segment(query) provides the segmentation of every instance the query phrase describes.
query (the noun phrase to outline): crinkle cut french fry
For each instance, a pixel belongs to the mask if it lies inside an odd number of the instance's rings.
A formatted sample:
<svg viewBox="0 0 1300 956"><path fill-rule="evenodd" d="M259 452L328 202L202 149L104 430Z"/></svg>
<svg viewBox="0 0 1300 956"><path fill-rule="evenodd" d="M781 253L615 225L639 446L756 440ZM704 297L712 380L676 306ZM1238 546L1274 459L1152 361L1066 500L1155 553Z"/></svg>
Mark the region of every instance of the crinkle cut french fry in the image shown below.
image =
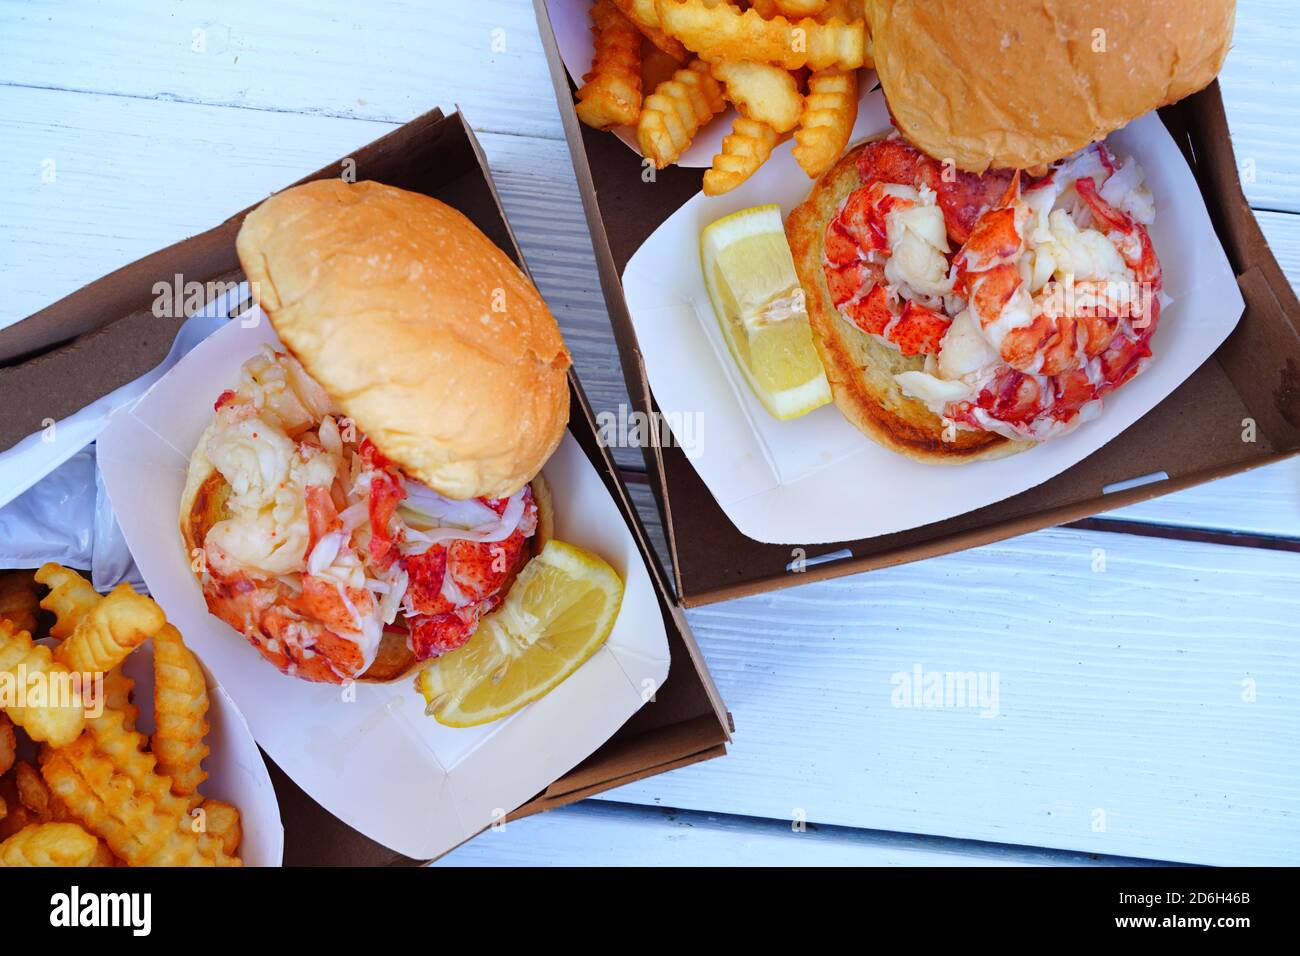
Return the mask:
<svg viewBox="0 0 1300 956"><path fill-rule="evenodd" d="M584 76L584 84L577 92L577 114L584 123L600 130L615 125L631 125L637 121L642 103L641 74L641 34L619 10L612 0L596 0L591 9L592 29L594 37L594 56L591 70Z"/></svg>
<svg viewBox="0 0 1300 956"><path fill-rule="evenodd" d="M146 750L146 740L142 735L125 727L122 713L105 708L101 716L87 720L87 737L93 741L96 751L111 760L116 770L130 780L136 792L151 798L157 808L178 820L182 828L188 831L191 823L188 813L190 806L189 800L174 795L172 779L158 772L158 759ZM197 834L198 848L202 855L222 865L220 841L205 833Z"/></svg>
<svg viewBox="0 0 1300 956"><path fill-rule="evenodd" d="M225 853L230 856L236 855L242 838L242 825L239 810L231 804L209 799L203 801L200 805L205 818L207 832L220 840Z"/></svg>
<svg viewBox="0 0 1300 956"><path fill-rule="evenodd" d="M711 65L711 74L724 85L726 99L732 103L747 117L767 124L780 133L789 132L798 123L803 104L798 82L790 71L769 64L735 60L724 60Z"/></svg>
<svg viewBox="0 0 1300 956"><path fill-rule="evenodd" d="M210 727L206 718L209 704L205 678L197 659L188 649L176 628L168 623L154 637L154 696L156 729L152 739L152 750L157 759L157 772L171 779L173 794L191 798L208 775L200 766L211 750L205 742Z"/></svg>
<svg viewBox="0 0 1300 956"><path fill-rule="evenodd" d="M741 115L737 115L732 132L723 138L722 152L714 156L712 166L703 176L703 191L706 195L715 196L730 191L750 177L769 157L777 141L777 133L770 125Z"/></svg>
<svg viewBox="0 0 1300 956"><path fill-rule="evenodd" d="M29 694L43 687L45 696L34 703L8 705L4 710L15 725L23 728L33 740L57 747L70 743L80 735L85 726L85 716L80 695L80 683L68 668L53 659L49 649L42 645L34 645L28 632L16 632L8 621L0 620L0 673L6 674L14 687L24 683Z"/></svg>
<svg viewBox="0 0 1300 956"><path fill-rule="evenodd" d="M97 603L79 619L71 635L55 649L55 659L77 673L104 673L119 665L138 646L161 629L166 622L165 615L156 602L135 592L129 584L123 583Z"/></svg>
<svg viewBox="0 0 1300 956"><path fill-rule="evenodd" d="M20 762L15 768L15 783L19 800L30 818L42 824L75 822L75 818L50 788L39 771L26 762ZM88 866L113 866L116 860L107 846L96 837L97 852Z"/></svg>
<svg viewBox="0 0 1300 956"><path fill-rule="evenodd" d="M810 76L799 127L794 134L796 144L792 152L796 161L809 177L816 179L833 165L847 146L857 116L858 102L857 76L855 72L831 69L814 73Z"/></svg>
<svg viewBox="0 0 1300 956"><path fill-rule="evenodd" d="M133 866L166 865L212 865L199 854L196 839L186 839L179 820L156 809L152 801L138 800L130 782L116 772L110 760L96 752L88 737L83 737L67 747L54 752L42 767L42 773L52 790L86 828L104 841L115 855Z"/></svg>
<svg viewBox="0 0 1300 956"><path fill-rule="evenodd" d="M127 730L134 730L139 713L139 707L131 700L135 684L134 680L125 674L120 664L104 674L103 683L104 706L119 711L124 715L124 722Z"/></svg>
<svg viewBox="0 0 1300 956"><path fill-rule="evenodd" d="M784 17L765 19L754 8L743 12L729 5L710 6L706 0L658 0L657 9L663 29L705 60L741 59L774 64L792 70L807 66L816 71L833 67L855 70L866 62L866 23L859 18L848 23L837 17L807 18L791 21Z"/></svg>
<svg viewBox="0 0 1300 956"><path fill-rule="evenodd" d="M832 18L837 18L845 22L851 22L856 19L865 19L865 7L864 0L828 0L822 12L817 18L823 22Z"/></svg>
<svg viewBox="0 0 1300 956"><path fill-rule="evenodd" d="M188 809L201 799L196 792L175 794L176 783L160 769L162 759L146 751L147 740L134 730L139 708L130 701L134 683L118 665L104 672L104 712L86 722L89 733L62 750L44 746L39 751L42 778L47 783L55 815L78 819L100 838L91 865L241 865L234 853L240 837L237 809L222 803L213 811L220 830L197 833ZM56 627L75 662L91 667L114 660L138 644L133 627L155 632L155 701L160 734L155 742L182 773L181 789L194 788L206 777L199 764L209 751L202 738L206 735L207 689L201 666L153 602L122 588L102 599L78 573L49 563L35 577L51 589L40 605L56 614ZM85 642L71 640L84 619L83 634L94 628ZM18 806L24 822L35 819L26 806ZM37 792L28 786L29 798Z"/></svg>
<svg viewBox="0 0 1300 956"><path fill-rule="evenodd" d="M45 823L26 827L0 844L0 867L82 867L91 865L97 856L99 841L76 823Z"/></svg>
<svg viewBox="0 0 1300 956"><path fill-rule="evenodd" d="M614 0L617 7L648 40L663 52L674 58L679 63L683 63L688 59L689 53L681 42L667 35L661 28L654 0Z"/></svg>
<svg viewBox="0 0 1300 956"><path fill-rule="evenodd" d="M829 0L773 0L773 4L782 16L789 18L799 18L816 16L824 12L827 8Z"/></svg>
<svg viewBox="0 0 1300 956"><path fill-rule="evenodd" d="M50 636L63 640L71 635L78 621L102 599L86 579L75 571L53 563L46 563L35 574L35 580L49 588L49 592L40 602L40 607L55 614L56 620L50 631Z"/></svg>
<svg viewBox="0 0 1300 956"><path fill-rule="evenodd" d="M239 860L224 853L218 838L206 833L193 833L185 801L170 794L170 780L153 773L153 758L139 749L143 738L121 727L121 715L109 711L92 723L91 731L68 747L55 751L41 768L43 776L74 817L108 844L113 853L131 866L213 866L239 865Z"/></svg>
<svg viewBox="0 0 1300 956"><path fill-rule="evenodd" d="M687 148L701 127L726 107L721 85L714 79L706 62L696 59L684 69L676 71L672 78L661 83L645 100L637 128L638 142L643 156L652 160L657 168L661 169L675 162Z"/></svg>
<svg viewBox="0 0 1300 956"><path fill-rule="evenodd" d="M40 602L40 607L55 614L56 620L50 631L51 636L63 639L71 636L78 622L103 599L83 576L72 570L53 563L46 563L35 573L35 580L49 588L49 592ZM126 716L127 728L133 729L140 709L131 700L135 682L124 673L120 665L104 672L103 689L106 706L122 711Z"/></svg>

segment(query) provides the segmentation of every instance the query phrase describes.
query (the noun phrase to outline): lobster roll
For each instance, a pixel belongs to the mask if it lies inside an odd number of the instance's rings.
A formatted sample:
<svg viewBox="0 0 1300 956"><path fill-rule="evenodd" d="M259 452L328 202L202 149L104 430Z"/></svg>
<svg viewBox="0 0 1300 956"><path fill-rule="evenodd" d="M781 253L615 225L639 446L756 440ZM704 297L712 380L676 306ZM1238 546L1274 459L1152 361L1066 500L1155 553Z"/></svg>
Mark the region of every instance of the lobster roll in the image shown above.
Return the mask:
<svg viewBox="0 0 1300 956"><path fill-rule="evenodd" d="M257 300L280 339L244 362L237 381L215 399L213 417L192 456L179 516L181 534L208 607L285 675L325 683L398 680L469 640L484 615L501 605L513 581L550 535L550 494L538 472L562 439L568 417L568 355L555 322L526 276L461 214L434 199L374 183L325 180L298 186L272 197L244 220L236 248Z"/></svg>
<svg viewBox="0 0 1300 956"><path fill-rule="evenodd" d="M882 445L926 463L951 464L1006 456L1070 431L1100 413L1104 397L1147 367L1161 303L1161 269L1146 226L1155 219L1154 201L1135 159L1117 157L1099 142L1047 167L1044 176L999 168L971 174L933 160L896 134L856 145L816 183L808 199L790 214L786 229L816 342L838 406L853 424Z"/></svg>

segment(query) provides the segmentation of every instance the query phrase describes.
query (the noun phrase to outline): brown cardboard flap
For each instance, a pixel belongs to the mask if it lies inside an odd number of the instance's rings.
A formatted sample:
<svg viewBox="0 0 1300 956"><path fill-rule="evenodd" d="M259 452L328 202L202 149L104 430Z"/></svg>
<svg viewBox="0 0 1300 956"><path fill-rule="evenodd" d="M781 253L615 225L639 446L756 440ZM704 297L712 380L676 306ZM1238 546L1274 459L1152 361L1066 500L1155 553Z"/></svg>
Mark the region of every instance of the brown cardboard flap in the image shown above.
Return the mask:
<svg viewBox="0 0 1300 956"><path fill-rule="evenodd" d="M1237 275L1246 308L1239 326L1215 355L1260 427L1278 447L1300 448L1300 396L1296 395L1300 371L1300 302L1268 245L1243 193L1218 80L1204 91L1161 111L1162 119L1188 159L1221 242Z"/></svg>
<svg viewBox="0 0 1300 956"><path fill-rule="evenodd" d="M1292 449L1300 443L1300 335L1279 300L1263 269L1254 265L1238 276L1238 285L1247 304L1247 317L1219 351L1217 357L1262 431Z"/></svg>
<svg viewBox="0 0 1300 956"><path fill-rule="evenodd" d="M1247 309L1237 329L1218 352L1150 413L1094 454L1044 484L1003 501L942 522L876 538L806 546L765 545L745 537L729 521L679 447L644 448L644 458L664 520L679 597L686 607L916 560L994 541L1122 506L1277 460L1300 449L1300 307L1242 195L1218 83L1159 113L1200 184L1212 220L1240 282ZM640 158L612 135L582 126L573 109L573 87L559 56L544 0L533 0L592 236L606 300L632 402L639 412L657 412L622 291L621 274L631 256L659 226L700 188L703 170L668 167L646 183ZM1163 473L1169 477L1107 495L1103 490L1118 483ZM807 560L802 573L790 570L800 558Z"/></svg>
<svg viewBox="0 0 1300 956"><path fill-rule="evenodd" d="M43 347L51 335L62 336L61 316L69 317L69 328L88 327L73 340L15 365L0 368L0 392L7 400L0 405L0 451L42 428L46 419L61 420L87 404L86 395L102 396L148 372L164 360L186 316L156 315L147 307L106 322L107 310L82 309L96 300L83 296L84 289L6 330L19 333L10 340L17 347ZM243 280L233 248L237 225L221 226L196 238L203 285ZM109 299L132 296L127 287L143 288L148 276L135 275L132 266L101 281L109 284ZM165 268L180 267L183 255L171 248L141 261L155 261ZM214 246L218 239L229 245L220 252ZM78 382L78 388L58 387L65 382Z"/></svg>
<svg viewBox="0 0 1300 956"><path fill-rule="evenodd" d="M263 757L276 792L285 832L283 865L287 867L314 866L416 866L423 862L392 851L348 826L317 803L286 774L263 752Z"/></svg>
<svg viewBox="0 0 1300 956"><path fill-rule="evenodd" d="M717 728L710 715L664 725L634 736L623 738L616 744L606 744L579 766L546 788L542 797L550 799L585 790L611 780L623 779L635 774L709 750L720 745L716 733Z"/></svg>
<svg viewBox="0 0 1300 956"><path fill-rule="evenodd" d="M718 757L726 756L727 750L724 744L649 768L638 770L621 777L555 796L546 795L536 798L508 815L507 820L515 820L582 800L613 788L623 786L651 776L688 766Z"/></svg>
<svg viewBox="0 0 1300 956"><path fill-rule="evenodd" d="M233 245L240 222L233 220L138 260L80 289L0 332L0 363L5 363L103 327L123 316L134 317L141 326L153 316L150 307L158 294L154 290L155 282L170 282L180 273L187 280L204 282L239 268ZM158 319L158 335L166 337L168 346L182 319ZM147 366L139 372L116 377L108 391L149 370ZM11 444L0 432L0 450ZM6 384L5 395L12 394L0 371L0 381Z"/></svg>

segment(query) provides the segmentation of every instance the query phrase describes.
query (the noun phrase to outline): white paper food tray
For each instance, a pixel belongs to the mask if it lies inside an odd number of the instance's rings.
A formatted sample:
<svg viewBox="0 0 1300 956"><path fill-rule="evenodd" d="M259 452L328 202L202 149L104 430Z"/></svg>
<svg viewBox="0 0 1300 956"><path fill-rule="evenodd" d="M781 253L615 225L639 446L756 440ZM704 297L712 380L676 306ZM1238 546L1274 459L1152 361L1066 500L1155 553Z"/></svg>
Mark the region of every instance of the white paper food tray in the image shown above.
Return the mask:
<svg viewBox="0 0 1300 956"><path fill-rule="evenodd" d="M723 197L694 196L661 225L630 259L623 275L623 289L655 399L670 423L692 416L707 424L707 440L684 450L719 505L742 533L764 543L808 544L856 540L914 528L978 509L1040 484L1087 457L1151 410L1210 357L1239 321L1245 305L1189 167L1158 116L1152 112L1111 135L1106 142L1121 158L1132 155L1142 164L1156 203L1156 220L1149 230L1164 271L1164 291L1171 299L1152 338L1153 360L1144 372L1105 399L1101 416L1066 435L1005 459L942 467L915 462L868 440L830 404L798 420L782 423L769 416L749 390L724 344L701 276L699 234L713 221L747 207L779 202L784 216L808 195L812 183L791 157L791 143L782 144L751 179ZM890 129L883 96L876 91L863 103L853 135L854 142ZM1143 475L1141 463L1134 462L1134 479Z"/></svg>
<svg viewBox="0 0 1300 956"><path fill-rule="evenodd" d="M661 614L643 561L615 503L573 437L568 434L543 471L555 498L556 537L601 554L625 580L626 588L620 616L605 646L551 693L504 720L470 730L446 728L424 714L424 702L409 680L390 685L359 684L349 689L313 684L280 674L234 630L208 612L178 531L178 512L189 456L211 417L214 398L237 381L240 366L264 344L279 345L270 323L254 313L231 322L190 352L135 405L117 412L98 442L99 463L121 528L153 595L240 706L257 741L298 785L330 812L375 841L417 860L437 856L497 821L590 755L651 697L668 674L669 654Z"/></svg>

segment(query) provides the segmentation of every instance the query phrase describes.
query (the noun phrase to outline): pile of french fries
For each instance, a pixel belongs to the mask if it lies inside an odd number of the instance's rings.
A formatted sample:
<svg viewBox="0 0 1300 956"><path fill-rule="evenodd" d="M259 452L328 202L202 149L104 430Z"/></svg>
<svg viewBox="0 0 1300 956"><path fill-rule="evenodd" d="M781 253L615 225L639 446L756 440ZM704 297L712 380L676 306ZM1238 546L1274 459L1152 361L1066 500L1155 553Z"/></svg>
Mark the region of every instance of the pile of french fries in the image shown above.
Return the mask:
<svg viewBox="0 0 1300 956"><path fill-rule="evenodd" d="M857 116L859 68L870 66L861 0L676 0L596 0L590 11L595 44L592 68L577 92L577 113L583 122L599 130L621 125L635 126L641 153L661 169L677 161L701 129L730 103L737 109L736 121L702 180L707 195L724 194L752 176L786 135L794 133L794 157L811 179L821 176L843 154ZM656 81L667 62L671 74Z"/></svg>
<svg viewBox="0 0 1300 956"><path fill-rule="evenodd" d="M204 671L159 606L124 583L102 598L80 574L56 564L47 564L34 573L11 572L0 578L0 679L12 689L20 680L29 688L25 697L0 698L0 866L240 866L238 850L242 835L239 811L229 804L204 798L199 789L207 776L201 764L208 755L208 697ZM153 640L155 733L149 739L135 729L139 711L132 699L134 683L121 666L136 647ZM48 635L60 642L52 648L33 642L41 608L54 616ZM17 730L36 748L34 762L18 759L21 742ZM73 675L83 675L79 700L54 691L74 685ZM103 686L97 700L90 700L95 684ZM38 585L49 589L41 599Z"/></svg>

